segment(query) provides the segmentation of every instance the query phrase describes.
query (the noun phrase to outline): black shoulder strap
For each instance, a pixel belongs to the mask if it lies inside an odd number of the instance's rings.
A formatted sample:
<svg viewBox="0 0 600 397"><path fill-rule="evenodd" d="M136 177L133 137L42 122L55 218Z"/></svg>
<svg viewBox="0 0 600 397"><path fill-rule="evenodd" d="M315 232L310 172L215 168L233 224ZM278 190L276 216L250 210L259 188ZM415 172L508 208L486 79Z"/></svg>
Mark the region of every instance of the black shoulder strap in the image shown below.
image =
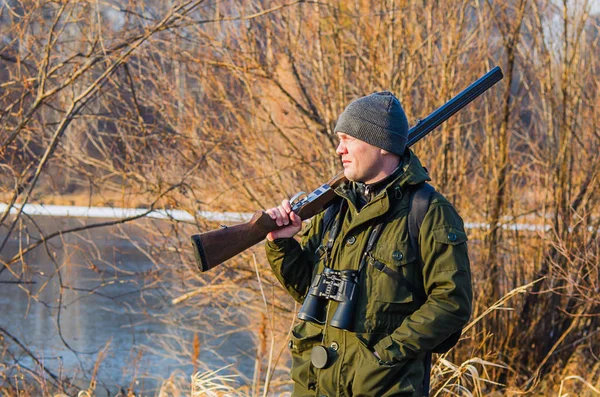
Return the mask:
<svg viewBox="0 0 600 397"><path fill-rule="evenodd" d="M429 207L432 196L435 190L432 186L424 182L416 186L411 194L409 207L408 222L408 230L410 243L416 255L421 268L425 265L420 254L419 239L420 229ZM423 382L423 396L429 396L431 360L431 352L426 352L426 373Z"/></svg>
<svg viewBox="0 0 600 397"><path fill-rule="evenodd" d="M338 223L335 225L333 224L337 216L342 210L342 204L344 200L340 197L337 197L325 211L325 215L323 215L323 230L321 235L324 236L327 231L331 230L330 236L329 240L336 239L339 227ZM331 229L333 225L334 229ZM339 218L338 221L339 224Z"/></svg>
<svg viewBox="0 0 600 397"><path fill-rule="evenodd" d="M430 204L435 189L429 184L424 182L416 186L411 193L408 218L408 228L409 238L411 246L422 266L424 265L420 254L419 237L420 229Z"/></svg>
<svg viewBox="0 0 600 397"><path fill-rule="evenodd" d="M325 210L325 212L322 223L323 227L323 234L331 228L332 224L340 210L342 202L342 198L338 197L332 201L334 202Z"/></svg>
<svg viewBox="0 0 600 397"><path fill-rule="evenodd" d="M321 239L325 238L325 234L329 231L329 237L325 245L323 240L320 245L317 249L317 253L321 256L325 255L328 256L333 246L334 241L339 231L342 220L341 214L344 209L344 200L338 196L329 206L325 211L322 221L322 226ZM335 221L337 216L337 222Z"/></svg>

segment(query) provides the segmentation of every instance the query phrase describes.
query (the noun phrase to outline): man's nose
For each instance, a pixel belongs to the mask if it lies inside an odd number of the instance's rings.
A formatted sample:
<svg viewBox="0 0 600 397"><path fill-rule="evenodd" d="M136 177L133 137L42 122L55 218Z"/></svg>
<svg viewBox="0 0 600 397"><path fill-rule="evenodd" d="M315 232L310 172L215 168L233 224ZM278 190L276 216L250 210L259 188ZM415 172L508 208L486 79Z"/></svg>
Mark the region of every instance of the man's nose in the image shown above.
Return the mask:
<svg viewBox="0 0 600 397"><path fill-rule="evenodd" d="M346 149L345 144L344 146L343 142L340 142L337 147L336 149L336 153L339 155L342 155L346 153L347 152Z"/></svg>

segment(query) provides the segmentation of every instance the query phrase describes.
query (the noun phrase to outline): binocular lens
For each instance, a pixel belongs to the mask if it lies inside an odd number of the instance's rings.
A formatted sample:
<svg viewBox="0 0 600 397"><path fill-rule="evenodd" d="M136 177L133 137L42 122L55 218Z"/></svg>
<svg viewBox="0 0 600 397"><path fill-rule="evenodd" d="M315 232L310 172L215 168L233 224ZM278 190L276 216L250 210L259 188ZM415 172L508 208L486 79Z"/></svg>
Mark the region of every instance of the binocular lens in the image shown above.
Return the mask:
<svg viewBox="0 0 600 397"><path fill-rule="evenodd" d="M346 330L351 330L354 319L354 301L348 300L349 301L342 302L337 308L334 315L330 321L330 325L336 328Z"/></svg>
<svg viewBox="0 0 600 397"><path fill-rule="evenodd" d="M321 324L325 324L326 318L326 305L327 301L310 294L308 294L299 312L297 317L302 320Z"/></svg>

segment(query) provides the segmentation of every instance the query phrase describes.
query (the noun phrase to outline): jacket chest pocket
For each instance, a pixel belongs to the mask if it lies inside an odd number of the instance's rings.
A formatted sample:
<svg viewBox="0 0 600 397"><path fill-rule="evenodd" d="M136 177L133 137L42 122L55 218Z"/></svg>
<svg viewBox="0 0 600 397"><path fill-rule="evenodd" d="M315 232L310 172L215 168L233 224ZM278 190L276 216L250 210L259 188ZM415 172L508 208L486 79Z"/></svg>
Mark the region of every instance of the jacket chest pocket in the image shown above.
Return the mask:
<svg viewBox="0 0 600 397"><path fill-rule="evenodd" d="M414 252L408 242L399 242L391 244L379 243L372 252L368 259L367 274L370 300L378 302L396 304L403 304L412 303L415 299L415 293L419 284L419 265Z"/></svg>

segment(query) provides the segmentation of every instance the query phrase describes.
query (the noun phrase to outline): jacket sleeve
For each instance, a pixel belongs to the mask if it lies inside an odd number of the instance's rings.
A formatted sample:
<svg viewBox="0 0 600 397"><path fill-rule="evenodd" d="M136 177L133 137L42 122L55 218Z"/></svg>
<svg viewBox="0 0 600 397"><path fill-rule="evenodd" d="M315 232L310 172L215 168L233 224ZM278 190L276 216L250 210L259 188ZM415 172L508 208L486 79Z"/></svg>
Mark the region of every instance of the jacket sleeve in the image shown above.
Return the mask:
<svg viewBox="0 0 600 397"><path fill-rule="evenodd" d="M320 244L323 213L314 216L299 234L300 242L294 238L283 238L272 241L266 240L266 254L270 265L275 275L281 284L296 301L302 303L306 295L311 282L313 270L316 263L316 251Z"/></svg>
<svg viewBox="0 0 600 397"><path fill-rule="evenodd" d="M389 336L380 341L375 348L384 361L401 360L414 357L423 352L430 351L452 334L466 325L471 314L472 306L472 286L464 223L452 205L441 196L435 196L421 227L419 238L419 245L424 265L422 270L424 287L428 299L421 307L403 321L402 325Z"/></svg>

